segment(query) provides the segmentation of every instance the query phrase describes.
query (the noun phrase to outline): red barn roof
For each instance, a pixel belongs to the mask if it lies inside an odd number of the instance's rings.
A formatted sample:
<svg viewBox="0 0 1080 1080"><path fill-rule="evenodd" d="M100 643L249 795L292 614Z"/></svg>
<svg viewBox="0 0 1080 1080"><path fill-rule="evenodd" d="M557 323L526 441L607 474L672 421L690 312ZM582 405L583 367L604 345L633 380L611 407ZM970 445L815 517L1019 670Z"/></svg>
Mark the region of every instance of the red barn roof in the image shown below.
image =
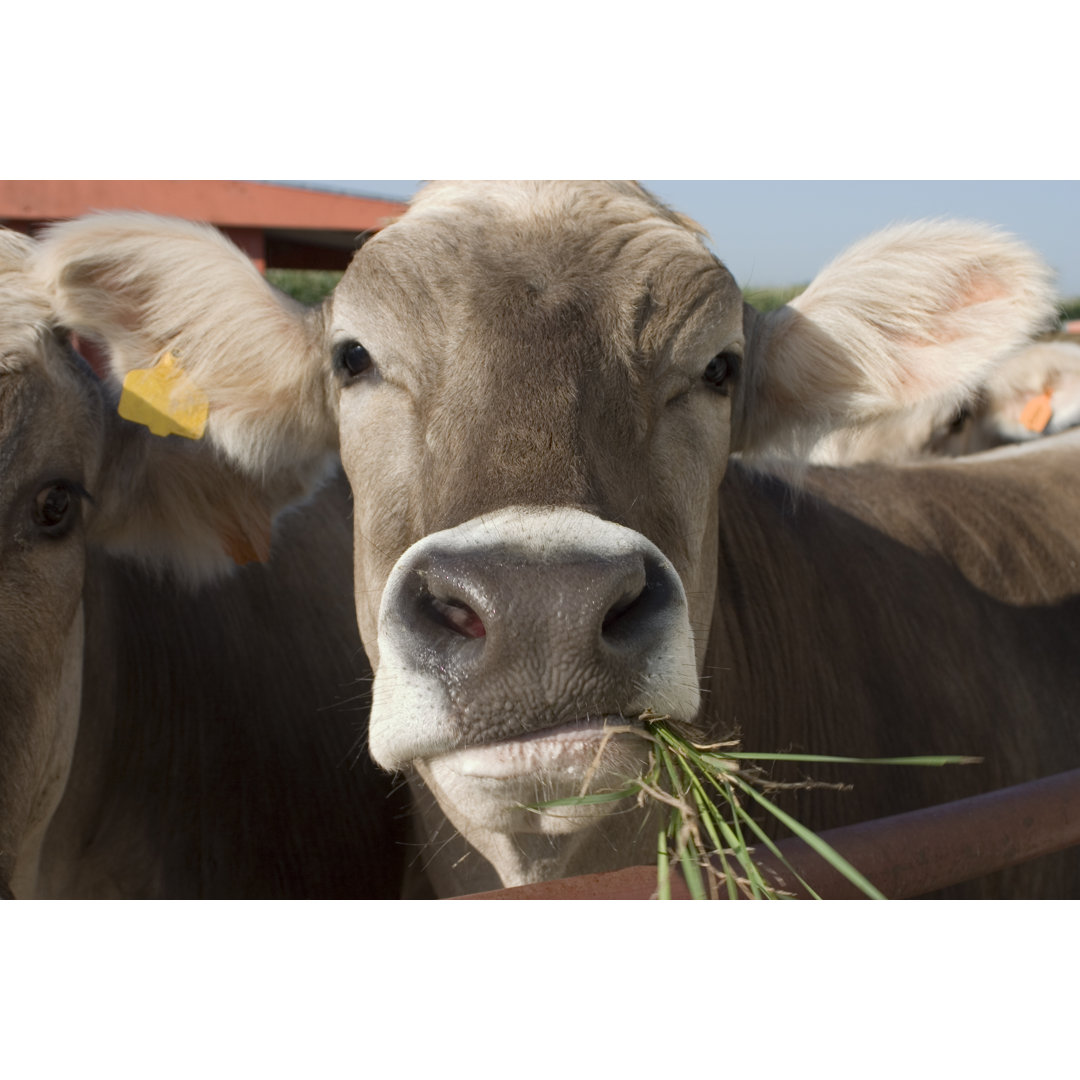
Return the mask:
<svg viewBox="0 0 1080 1080"><path fill-rule="evenodd" d="M381 228L404 212L405 204L390 200L251 181L73 180L0 180L0 223L29 233L48 222L72 218L96 210L140 210L211 223L231 237L263 270L267 267L345 269L360 234Z"/></svg>

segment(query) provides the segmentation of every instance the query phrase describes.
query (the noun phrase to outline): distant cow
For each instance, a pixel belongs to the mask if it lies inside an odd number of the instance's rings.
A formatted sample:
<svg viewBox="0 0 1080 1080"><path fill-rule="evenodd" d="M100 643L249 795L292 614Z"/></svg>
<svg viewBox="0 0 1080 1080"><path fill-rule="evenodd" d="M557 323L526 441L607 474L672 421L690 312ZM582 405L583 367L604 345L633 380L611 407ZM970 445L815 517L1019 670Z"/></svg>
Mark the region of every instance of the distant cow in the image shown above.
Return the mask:
<svg viewBox="0 0 1080 1080"><path fill-rule="evenodd" d="M963 455L1055 434L1080 424L1080 345L1063 341L1046 341L1029 344L1001 361L964 403L954 406L912 411L827 436L812 452L812 460L824 464L848 465L867 461L902 462L934 455Z"/></svg>
<svg viewBox="0 0 1080 1080"><path fill-rule="evenodd" d="M206 445L159 437L119 419L94 375L72 350L46 296L28 280L32 242L0 229L0 892L17 897L379 897L399 894L402 855L387 779L368 762L363 736L370 671L362 654L350 598L348 493L336 482L279 524L268 566L250 566L222 579L226 548L241 557L267 552L270 517L253 488Z"/></svg>
<svg viewBox="0 0 1080 1080"><path fill-rule="evenodd" d="M376 673L369 742L375 760L410 777L431 882L441 895L651 861L656 836L625 803L530 811L524 805L576 793L610 722L633 725L648 707L711 738L739 729L748 748L860 755L982 753L987 763L964 770L820 769L814 774L854 782L854 792L799 792L790 802L811 827L835 825L933 803L1080 765L1078 632L1080 628L1080 445L1072 435L1019 450L901 469L806 470L800 488L746 463L807 452L824 434L916 407L953 408L1053 313L1048 271L1025 247L987 227L945 221L891 229L858 244L823 272L795 306L764 316L746 307L730 273L705 247L694 225L630 183L476 183L429 185L400 221L369 240L319 313L295 313L217 233L186 223L139 216L99 216L55 228L38 267L68 326L108 341L118 377L169 352L211 400L207 437L279 502L328 449L339 447L354 497L355 604L362 638ZM978 887L971 895L1080 895L1078 859L1062 856ZM642 767L647 744L631 732L611 741L591 781L609 787Z"/></svg>

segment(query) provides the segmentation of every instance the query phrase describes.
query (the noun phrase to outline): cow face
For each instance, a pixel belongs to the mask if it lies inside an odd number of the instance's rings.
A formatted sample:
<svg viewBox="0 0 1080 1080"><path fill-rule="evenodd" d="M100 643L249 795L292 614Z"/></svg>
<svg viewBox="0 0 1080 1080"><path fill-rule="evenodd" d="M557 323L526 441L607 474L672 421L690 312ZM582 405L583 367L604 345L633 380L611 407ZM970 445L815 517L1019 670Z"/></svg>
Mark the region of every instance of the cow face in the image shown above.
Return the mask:
<svg viewBox="0 0 1080 1080"><path fill-rule="evenodd" d="M86 363L74 352L45 292L32 276L35 243L9 230L0 230L0 893L33 896L40 846L68 779L78 729L84 656L83 599L88 544L131 555L189 577L233 565L223 549L242 541L252 529L251 487L217 459L213 449L152 437L143 429L117 420L114 406Z"/></svg>
<svg viewBox="0 0 1080 1080"><path fill-rule="evenodd" d="M595 756L605 723L626 725L650 707L689 722L698 708L697 671L710 614L714 584L716 501L730 440L731 404L744 344L741 296L731 277L684 222L634 189L550 189L534 202L515 188L482 190L470 196L436 187L404 219L364 245L335 294L326 320L340 385L340 449L356 498L355 555L358 620L377 674L370 743L375 758L390 769L423 762L442 787L483 791L476 815L521 827L566 829L568 820L521 811L541 793L571 795ZM646 743L623 735L621 751L608 755L616 771L638 762Z"/></svg>
<svg viewBox="0 0 1080 1080"><path fill-rule="evenodd" d="M936 455L963 456L1010 444L1022 443L1063 432L1080 423L1080 345L1064 341L1043 341L1028 345L1003 359L961 405L917 410L864 425L858 430L833 433L813 449L812 461L833 465L847 465L871 461L899 463Z"/></svg>
<svg viewBox="0 0 1080 1080"><path fill-rule="evenodd" d="M364 245L324 311L293 313L216 234L184 223L103 216L59 228L48 242L42 271L69 326L107 339L117 374L148 365L167 347L210 398L209 440L260 483L274 504L336 443L355 494L356 615L376 673L369 745L387 768L416 770L446 816L509 883L648 860L651 836L635 815L611 813L612 806L538 811L529 804L621 781L641 767L648 745L632 729L647 708L692 724L701 716L699 677L717 604L717 533L728 454L805 453L823 434L912 409L951 407L1053 310L1048 274L1034 255L986 227L941 222L888 230L849 250L789 307L765 317L745 309L731 276L704 246L696 228L633 184L549 183L432 185L403 218Z"/></svg>
<svg viewBox="0 0 1080 1080"><path fill-rule="evenodd" d="M103 436L100 400L90 370L72 351L65 337L51 330L48 304L26 282L25 264L32 249L29 240L3 231L0 235L0 703L0 881L20 892L24 876L32 878L36 849L64 788L74 746L81 685L85 516L100 464Z"/></svg>
<svg viewBox="0 0 1080 1080"><path fill-rule="evenodd" d="M1080 424L1080 345L1063 341L1039 342L1021 350L1003 361L981 387L978 395L964 410L936 431L930 447L937 452L956 455L973 453L1012 443L1020 443L1062 432Z"/></svg>

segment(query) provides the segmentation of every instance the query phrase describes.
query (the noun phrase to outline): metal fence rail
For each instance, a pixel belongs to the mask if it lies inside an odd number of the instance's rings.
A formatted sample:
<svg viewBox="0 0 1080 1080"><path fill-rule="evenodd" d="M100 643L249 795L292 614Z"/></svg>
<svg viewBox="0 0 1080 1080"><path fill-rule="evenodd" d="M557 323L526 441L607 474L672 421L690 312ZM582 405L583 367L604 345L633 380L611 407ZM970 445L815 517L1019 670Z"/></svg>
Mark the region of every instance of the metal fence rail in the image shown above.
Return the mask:
<svg viewBox="0 0 1080 1080"><path fill-rule="evenodd" d="M1079 769L1005 789L916 811L827 831L819 834L891 899L909 899L993 873L1080 844L1080 773ZM642 866L601 874L595 874L476 894L459 899L651 899L656 891L656 866ZM858 899L864 896L802 841L792 838L777 845L792 866L824 899ZM790 875L772 855L763 853L755 860L769 878L805 899L806 893L791 884ZM690 899L684 884L673 874L672 897Z"/></svg>

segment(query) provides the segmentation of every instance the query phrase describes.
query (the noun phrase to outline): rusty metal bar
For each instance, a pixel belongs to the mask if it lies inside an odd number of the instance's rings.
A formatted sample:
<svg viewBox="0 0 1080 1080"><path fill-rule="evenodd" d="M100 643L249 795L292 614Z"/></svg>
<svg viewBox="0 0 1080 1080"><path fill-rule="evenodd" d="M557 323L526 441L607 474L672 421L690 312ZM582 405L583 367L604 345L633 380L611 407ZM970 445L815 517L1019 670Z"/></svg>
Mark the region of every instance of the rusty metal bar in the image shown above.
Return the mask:
<svg viewBox="0 0 1080 1080"><path fill-rule="evenodd" d="M1080 844L1080 773L1080 768L1036 781L916 811L827 831L820 835L891 899L908 899L992 873ZM656 866L643 866L476 894L460 899L651 899L656 891ZM802 841L790 838L777 845L792 866L824 899L858 899L864 896ZM804 898L806 894L791 885L789 873L767 852L755 860L770 879ZM686 886L673 875L672 894L674 899L690 899Z"/></svg>

